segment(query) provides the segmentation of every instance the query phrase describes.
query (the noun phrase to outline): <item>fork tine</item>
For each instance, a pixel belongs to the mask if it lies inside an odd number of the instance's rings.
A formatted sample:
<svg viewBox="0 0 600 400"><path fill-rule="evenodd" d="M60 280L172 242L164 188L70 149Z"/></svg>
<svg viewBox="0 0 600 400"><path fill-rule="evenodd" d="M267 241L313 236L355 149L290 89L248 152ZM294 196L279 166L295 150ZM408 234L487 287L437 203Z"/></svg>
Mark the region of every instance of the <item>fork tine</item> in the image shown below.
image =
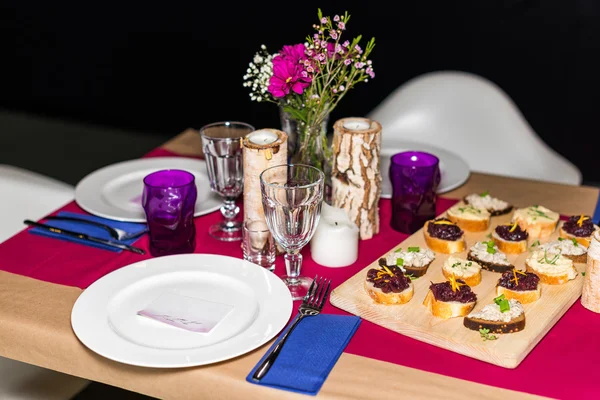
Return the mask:
<svg viewBox="0 0 600 400"><path fill-rule="evenodd" d="M313 307L318 308L319 302L320 302L324 292L325 288L325 278L322 278L320 282L320 286L319 291L315 297L314 301L312 305Z"/></svg>
<svg viewBox="0 0 600 400"><path fill-rule="evenodd" d="M330 288L331 282L332 281L328 280L327 285L324 296L323 297L318 307L319 311L320 311L323 309L324 305L326 302Z"/></svg>
<svg viewBox="0 0 600 400"><path fill-rule="evenodd" d="M317 297L322 284L323 277L315 277L315 280L312 282L316 281L316 285L315 289L311 295L307 304L308 305L312 306L314 302Z"/></svg>
<svg viewBox="0 0 600 400"><path fill-rule="evenodd" d="M315 276L315 280L314 278L309 289L303 299L303 303L306 304L310 303L309 302L309 300L313 293L314 286L318 276Z"/></svg>

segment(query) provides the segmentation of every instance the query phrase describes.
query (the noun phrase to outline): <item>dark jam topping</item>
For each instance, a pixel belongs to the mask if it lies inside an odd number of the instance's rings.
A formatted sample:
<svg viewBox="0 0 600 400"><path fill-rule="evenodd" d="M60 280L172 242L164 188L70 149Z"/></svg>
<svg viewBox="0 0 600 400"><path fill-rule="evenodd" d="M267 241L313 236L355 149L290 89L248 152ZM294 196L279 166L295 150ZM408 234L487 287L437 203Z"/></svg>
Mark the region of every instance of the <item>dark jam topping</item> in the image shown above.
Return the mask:
<svg viewBox="0 0 600 400"><path fill-rule="evenodd" d="M477 300L476 295L471 289L464 281L460 280L455 281L461 285L456 291L453 291L451 283L448 281L440 283L432 283L429 288L432 292L436 300L445 302L452 301L463 303L475 302Z"/></svg>
<svg viewBox="0 0 600 400"><path fill-rule="evenodd" d="M499 225L495 228L495 232L497 233L499 237L507 241L518 241L527 240L528 234L524 229L523 231L518 224L514 225L510 224L508 225Z"/></svg>
<svg viewBox="0 0 600 400"><path fill-rule="evenodd" d="M461 238L464 232L455 224L448 219L444 218L438 218L428 223L428 227L427 229L430 236L440 239L445 240L451 241L455 241Z"/></svg>
<svg viewBox="0 0 600 400"><path fill-rule="evenodd" d="M578 215L576 216L571 216L568 220L563 223L562 229L568 233L577 237L587 237L591 236L595 229L592 219L587 216L582 216ZM579 222L581 219L581 227ZM586 217L588 219L582 219Z"/></svg>
<svg viewBox="0 0 600 400"><path fill-rule="evenodd" d="M538 286L540 278L535 274L531 272L514 272L512 269L503 273L498 282L498 285L503 287L509 289L517 291L536 290Z"/></svg>
<svg viewBox="0 0 600 400"><path fill-rule="evenodd" d="M398 266L387 266L386 268L376 269L370 269L367 274L367 281L373 283L375 288L379 288L384 293L399 293L410 287L410 278L408 278Z"/></svg>

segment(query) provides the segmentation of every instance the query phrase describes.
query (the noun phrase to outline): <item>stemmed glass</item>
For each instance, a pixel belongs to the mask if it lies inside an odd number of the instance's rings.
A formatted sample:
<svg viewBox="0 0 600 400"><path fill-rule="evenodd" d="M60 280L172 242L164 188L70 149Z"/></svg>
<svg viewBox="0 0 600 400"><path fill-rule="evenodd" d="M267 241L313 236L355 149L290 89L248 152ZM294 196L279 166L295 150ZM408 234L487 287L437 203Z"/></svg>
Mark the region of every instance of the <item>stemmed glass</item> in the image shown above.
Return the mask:
<svg viewBox="0 0 600 400"><path fill-rule="evenodd" d="M310 240L314 235L320 215L324 189L324 175L322 171L312 166L299 164L292 164L269 167L260 174L260 181L263 206L268 227L276 241L287 252L284 256L287 274L281 277L288 287L294 300L302 299L306 294L313 279L300 275L302 260L301 250Z"/></svg>
<svg viewBox="0 0 600 400"><path fill-rule="evenodd" d="M235 219L240 211L235 202L243 190L243 167L241 138L256 130L252 125L242 122L223 121L209 124L204 126L199 130L202 140L203 149L212 191L220 195L224 201L221 211L223 218L222 222L212 225L209 229L209 234L216 239L224 241L234 241L242 239L242 222Z"/></svg>

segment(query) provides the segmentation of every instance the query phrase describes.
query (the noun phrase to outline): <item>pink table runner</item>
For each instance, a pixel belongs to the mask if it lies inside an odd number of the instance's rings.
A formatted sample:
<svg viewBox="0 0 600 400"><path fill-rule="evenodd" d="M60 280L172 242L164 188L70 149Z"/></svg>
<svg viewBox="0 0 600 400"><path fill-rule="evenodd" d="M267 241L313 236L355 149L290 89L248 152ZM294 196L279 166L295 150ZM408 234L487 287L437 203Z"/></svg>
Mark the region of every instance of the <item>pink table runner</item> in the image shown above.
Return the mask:
<svg viewBox="0 0 600 400"><path fill-rule="evenodd" d="M363 322L346 349L349 353L493 386L556 398L567 399L600 398L600 381L596 379L594 361L600 357L600 342L594 339L595 334L600 331L600 317L582 307L579 301L571 308L521 364L517 369L510 370L466 357L401 335L366 321ZM104 275L120 267L151 257L125 252L118 254L82 245L34 235L23 231L0 245L0 269L10 272L54 283L85 288ZM381 232L373 239L362 241L359 246L359 259L354 265L342 268L328 268L320 266L312 261L308 245L303 252L305 257L302 272L306 276L322 275L331 278L335 288L357 272L408 237L389 228L391 205L389 200L380 200ZM243 257L238 243L217 242L208 235L208 227L222 218L218 211L196 219L198 253L204 252L239 257ZM444 211L456 201L442 198L438 201L438 214ZM348 314L328 303L324 312L335 314ZM146 156L176 156L162 149L157 149ZM275 273L282 275L285 269L282 257L278 257ZM65 206L61 210L84 213L74 202ZM148 240L146 235L136 242L137 246L148 249Z"/></svg>

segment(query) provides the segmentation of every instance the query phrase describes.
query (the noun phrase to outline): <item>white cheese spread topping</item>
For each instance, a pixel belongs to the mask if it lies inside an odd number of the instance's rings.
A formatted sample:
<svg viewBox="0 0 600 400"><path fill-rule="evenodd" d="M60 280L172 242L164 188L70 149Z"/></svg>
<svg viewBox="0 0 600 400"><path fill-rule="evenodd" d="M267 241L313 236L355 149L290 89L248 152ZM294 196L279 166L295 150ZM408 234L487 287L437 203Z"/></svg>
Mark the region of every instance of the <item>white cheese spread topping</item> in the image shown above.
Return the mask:
<svg viewBox="0 0 600 400"><path fill-rule="evenodd" d="M559 214L546 208L542 206L530 206L530 207L518 209L513 213L512 222L520 220L524 221L528 224L533 224L537 222L547 222L558 221L559 217Z"/></svg>
<svg viewBox="0 0 600 400"><path fill-rule="evenodd" d="M477 208L487 209L489 211L500 211L504 210L509 207L509 203L505 201L495 198L487 194L483 196L479 194L471 194L465 197L467 202Z"/></svg>
<svg viewBox="0 0 600 400"><path fill-rule="evenodd" d="M551 253L544 250L538 249L529 256L526 261L531 268L541 273L549 275L564 275L566 272L569 280L576 278L577 274L573 266L573 260L556 253Z"/></svg>
<svg viewBox="0 0 600 400"><path fill-rule="evenodd" d="M476 262L460 258L453 256L449 256L442 267L449 272L457 278L467 278L475 275L479 273L482 269L480 265Z"/></svg>
<svg viewBox="0 0 600 400"><path fill-rule="evenodd" d="M463 219L476 220L484 220L490 218L490 213L484 208L477 208L473 206L462 203L459 203L451 207L448 211L448 215L458 217Z"/></svg>
<svg viewBox="0 0 600 400"><path fill-rule="evenodd" d="M485 306L480 310L475 312L471 312L467 317L481 319L489 321L508 322L519 317L524 313L524 309L522 305L519 301L512 299L508 300L510 309L504 312L500 312L500 307L495 303L489 304Z"/></svg>
<svg viewBox="0 0 600 400"><path fill-rule="evenodd" d="M428 248L418 247L418 252L416 251L417 247L409 247L409 248L390 253L386 256L386 265L398 265L397 260L402 258L402 266L399 266L405 273L403 266L416 267L424 267L433 261L435 257L435 253Z"/></svg>
<svg viewBox="0 0 600 400"><path fill-rule="evenodd" d="M547 252L555 254L559 253L567 255L574 255L572 256L582 255L587 252L586 248L582 245L573 240L569 239L563 239L561 240L556 240L545 243L539 246L538 249L543 250L547 250Z"/></svg>
<svg viewBox="0 0 600 400"><path fill-rule="evenodd" d="M487 242L482 242L480 241L474 244L470 249L472 255L481 261L501 265L511 265L507 258L507 256L498 249L497 245L494 245L495 254L488 252L488 247Z"/></svg>

